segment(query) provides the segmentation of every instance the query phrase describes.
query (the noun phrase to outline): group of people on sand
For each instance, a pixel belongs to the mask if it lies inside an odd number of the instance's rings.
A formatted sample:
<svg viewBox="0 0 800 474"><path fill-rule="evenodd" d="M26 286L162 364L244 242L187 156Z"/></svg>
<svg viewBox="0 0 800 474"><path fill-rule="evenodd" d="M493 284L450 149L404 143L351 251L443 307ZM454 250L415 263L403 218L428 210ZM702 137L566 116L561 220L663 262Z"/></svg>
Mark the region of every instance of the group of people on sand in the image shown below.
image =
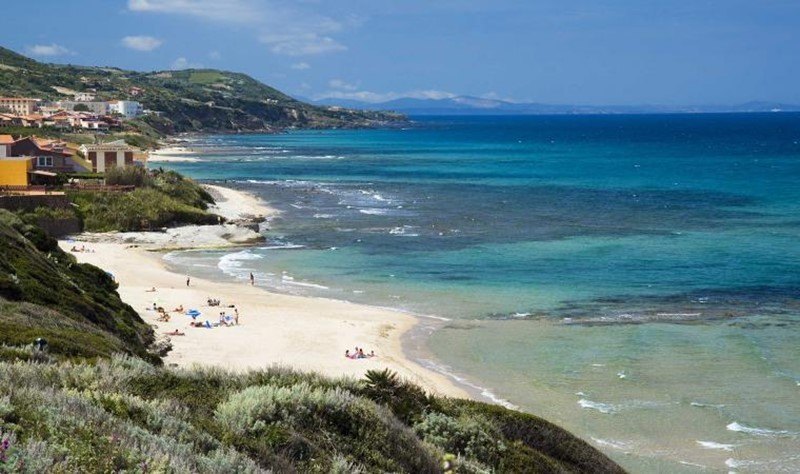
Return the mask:
<svg viewBox="0 0 800 474"><path fill-rule="evenodd" d="M230 326L239 325L239 314L238 309L234 307L234 315L229 315L224 311L220 312L219 322L219 326Z"/></svg>
<svg viewBox="0 0 800 474"><path fill-rule="evenodd" d="M94 253L94 250L88 249L86 249L85 245L81 245L80 249L79 247L73 245L70 251L74 253L83 252L90 253Z"/></svg>
<svg viewBox="0 0 800 474"><path fill-rule="evenodd" d="M354 351L351 353L349 349L345 351L345 357L349 359L360 359L376 357L373 349L369 354L365 354L363 349L356 346Z"/></svg>

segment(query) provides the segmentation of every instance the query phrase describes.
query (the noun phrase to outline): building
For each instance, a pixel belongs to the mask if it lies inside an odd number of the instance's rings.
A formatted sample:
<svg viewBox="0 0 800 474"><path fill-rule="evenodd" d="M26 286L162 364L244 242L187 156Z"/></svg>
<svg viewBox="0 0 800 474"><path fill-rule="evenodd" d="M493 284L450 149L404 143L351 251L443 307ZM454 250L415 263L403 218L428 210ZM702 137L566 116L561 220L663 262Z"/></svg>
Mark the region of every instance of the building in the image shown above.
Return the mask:
<svg viewBox="0 0 800 474"><path fill-rule="evenodd" d="M24 98L8 98L0 97L0 109L7 109L17 115L31 115L36 110L38 99Z"/></svg>
<svg viewBox="0 0 800 474"><path fill-rule="evenodd" d="M33 158L29 157L5 157L0 159L0 186L25 186L29 185L30 175L33 170Z"/></svg>
<svg viewBox="0 0 800 474"><path fill-rule="evenodd" d="M142 110L142 107L140 103L136 101L119 100L119 101L110 102L109 109L111 113L117 113L129 119L134 118L141 114Z"/></svg>
<svg viewBox="0 0 800 474"><path fill-rule="evenodd" d="M9 135L0 135L0 159L12 156L11 151L11 146L14 142L13 136Z"/></svg>
<svg viewBox="0 0 800 474"><path fill-rule="evenodd" d="M109 103L102 101L61 101L57 103L60 108L67 111L76 111L76 107L78 107L78 111L83 111L90 112L97 115L105 115L109 113Z"/></svg>
<svg viewBox="0 0 800 474"><path fill-rule="evenodd" d="M88 92L80 92L76 94L75 93L74 99L75 101L82 102L90 102L95 100L96 96L94 93Z"/></svg>
<svg viewBox="0 0 800 474"><path fill-rule="evenodd" d="M128 145L122 140L98 144L84 145L80 147L81 152L92 165L92 172L103 173L114 167L122 167L134 164L134 154L139 150Z"/></svg>
<svg viewBox="0 0 800 474"><path fill-rule="evenodd" d="M12 158L33 158L33 166L34 170L40 170L55 173L70 173L80 171L85 171L85 167L73 158L74 151L68 149L63 142L39 139L35 137L25 137L17 140L12 143L10 149Z"/></svg>

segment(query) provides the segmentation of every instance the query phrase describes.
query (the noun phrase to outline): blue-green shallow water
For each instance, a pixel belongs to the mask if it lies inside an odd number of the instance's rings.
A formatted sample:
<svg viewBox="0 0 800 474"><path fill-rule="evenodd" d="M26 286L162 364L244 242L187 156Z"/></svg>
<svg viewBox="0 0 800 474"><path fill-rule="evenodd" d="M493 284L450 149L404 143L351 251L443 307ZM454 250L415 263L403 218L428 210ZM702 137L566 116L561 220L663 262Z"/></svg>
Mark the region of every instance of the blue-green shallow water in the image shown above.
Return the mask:
<svg viewBox="0 0 800 474"><path fill-rule="evenodd" d="M172 264L209 277L243 277L253 270L262 283L284 291L315 294L406 309L453 319L431 335L428 346L437 367L462 375L517 405L563 424L636 471L721 470L787 472L800 470L800 277L800 114L749 115L431 118L405 130L297 132L281 135L215 136L192 140L200 161L168 165L199 179L225 179L272 202L285 213L270 222L269 245L233 252L191 252L169 255Z"/></svg>

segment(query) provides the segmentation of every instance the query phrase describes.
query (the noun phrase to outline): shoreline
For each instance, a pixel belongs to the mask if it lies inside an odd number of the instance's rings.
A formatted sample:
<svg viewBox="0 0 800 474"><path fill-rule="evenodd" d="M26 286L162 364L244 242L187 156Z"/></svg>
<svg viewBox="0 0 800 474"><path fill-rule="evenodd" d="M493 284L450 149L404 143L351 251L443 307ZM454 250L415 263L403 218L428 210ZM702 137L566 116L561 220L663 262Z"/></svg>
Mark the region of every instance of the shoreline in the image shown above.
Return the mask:
<svg viewBox="0 0 800 474"><path fill-rule="evenodd" d="M256 369L274 365L319 372L332 377L348 376L361 378L367 370L388 368L434 394L471 399L470 393L443 374L425 367L406 354L403 341L406 335L422 322L420 318L400 311L317 297L286 295L242 282L218 282L191 277L191 286L185 287L186 276L168 270L162 259L164 251L177 249L235 247L243 244L235 242L221 243L218 238L208 239L199 234L219 232L215 228L237 225L225 224L220 226L193 226L186 242L172 241L166 246L152 235L164 233L102 234L82 234L69 241L59 241L65 251L85 245L91 252L73 252L80 262L93 264L113 274L119 284L118 292L124 301L132 306L147 323L154 325L158 337L176 330L186 335L169 337L173 348L164 359L165 363L184 367L196 364L216 366L234 370ZM244 192L213 185L204 185L223 198L213 210L230 221L259 219L267 221L278 212L255 197ZM241 325L230 327L198 328L189 326L192 318L170 310L183 306L184 310L197 309L203 314L197 320L217 322L221 311L233 312L233 308L222 307L234 303L240 314ZM367 353L373 349L378 357L354 360L343 357L345 349L353 350L354 346L363 347ZM170 316L170 322L159 322L153 303L166 309ZM205 300L210 297L220 299L223 306L208 307ZM155 286L156 292L146 291Z"/></svg>

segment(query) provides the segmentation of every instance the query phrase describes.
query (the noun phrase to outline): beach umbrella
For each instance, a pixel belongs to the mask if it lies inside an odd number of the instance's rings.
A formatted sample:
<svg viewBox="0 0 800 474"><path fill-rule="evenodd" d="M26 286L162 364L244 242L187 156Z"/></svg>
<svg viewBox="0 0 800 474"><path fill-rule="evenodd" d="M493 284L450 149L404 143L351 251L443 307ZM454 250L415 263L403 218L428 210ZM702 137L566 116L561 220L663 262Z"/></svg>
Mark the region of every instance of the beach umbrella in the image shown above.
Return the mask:
<svg viewBox="0 0 800 474"><path fill-rule="evenodd" d="M191 319L196 319L202 313L195 309L191 309L185 313L189 316L193 318Z"/></svg>

